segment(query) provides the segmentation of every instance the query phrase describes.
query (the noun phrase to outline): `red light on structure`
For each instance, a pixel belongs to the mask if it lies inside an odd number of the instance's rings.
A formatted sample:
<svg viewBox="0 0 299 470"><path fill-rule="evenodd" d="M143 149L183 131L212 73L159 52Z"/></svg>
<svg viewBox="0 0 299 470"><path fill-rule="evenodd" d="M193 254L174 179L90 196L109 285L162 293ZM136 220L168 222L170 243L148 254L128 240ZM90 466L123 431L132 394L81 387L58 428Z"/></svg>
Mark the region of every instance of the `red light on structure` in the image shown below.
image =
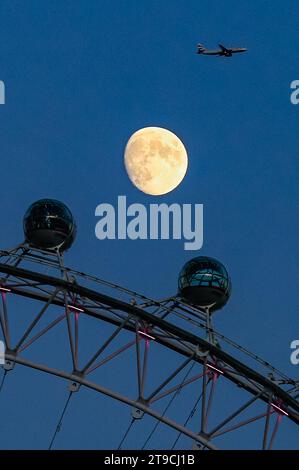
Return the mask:
<svg viewBox="0 0 299 470"><path fill-rule="evenodd" d="M207 367L212 369L221 374L222 376L224 373L224 372L218 369L212 365L211 364L207 364Z"/></svg>
<svg viewBox="0 0 299 470"><path fill-rule="evenodd" d="M11 289L0 286L0 291L3 292L11 292Z"/></svg>
<svg viewBox="0 0 299 470"><path fill-rule="evenodd" d="M139 329L138 334L143 336L147 338L148 339L155 340L155 337L154 337L147 333L143 331L140 331Z"/></svg>
<svg viewBox="0 0 299 470"><path fill-rule="evenodd" d="M289 416L289 414L284 410L278 406L273 403L271 403L271 406L279 412L285 415L285 416Z"/></svg>
<svg viewBox="0 0 299 470"><path fill-rule="evenodd" d="M69 309L77 312L83 313L84 311L84 309L77 307L73 305L69 305L69 307L68 305Z"/></svg>

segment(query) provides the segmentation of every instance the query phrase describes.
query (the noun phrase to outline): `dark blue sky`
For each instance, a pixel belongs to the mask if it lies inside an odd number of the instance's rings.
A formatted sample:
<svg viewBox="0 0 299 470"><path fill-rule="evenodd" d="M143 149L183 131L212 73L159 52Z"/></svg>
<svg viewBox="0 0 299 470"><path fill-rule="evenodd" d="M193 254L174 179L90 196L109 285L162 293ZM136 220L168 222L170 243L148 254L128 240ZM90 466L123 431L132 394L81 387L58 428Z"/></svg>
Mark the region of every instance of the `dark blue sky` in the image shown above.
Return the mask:
<svg viewBox="0 0 299 470"><path fill-rule="evenodd" d="M0 6L0 79L6 83L6 105L0 107L2 224L0 234L0 248L10 247L22 240L22 217L28 205L36 199L49 196L64 201L74 213L78 226L78 238L66 258L68 265L116 282L155 298L161 298L176 292L177 275L184 262L196 254L211 255L223 261L232 276L233 294L228 306L216 315L217 328L294 377L298 377L299 368L290 364L289 342L298 338L298 205L299 145L298 128L299 108L290 104L290 82L299 78L298 6L296 1L275 2L264 0L243 1L155 0L22 1L2 0ZM118 195L127 195L128 202L204 203L204 247L199 253L184 251L182 241L98 241L94 234L96 206L102 202L116 203ZM46 448L65 396L65 384L18 368L0 399L1 447ZM147 196L132 186L126 175L123 163L124 146L132 133L144 126L161 126L173 131L183 140L189 155L189 168L185 179L175 191L162 197ZM57 441L57 448L116 446L129 418L128 408L123 410L114 402L82 390ZM229 59L200 57L195 54L197 41L213 48L220 42L230 45L248 47L248 53ZM298 430L285 424L283 448L298 448ZM234 447L250 447L250 441L241 439ZM120 408L120 418L109 419ZM135 446L133 435L128 445ZM126 381L125 372L118 379Z"/></svg>

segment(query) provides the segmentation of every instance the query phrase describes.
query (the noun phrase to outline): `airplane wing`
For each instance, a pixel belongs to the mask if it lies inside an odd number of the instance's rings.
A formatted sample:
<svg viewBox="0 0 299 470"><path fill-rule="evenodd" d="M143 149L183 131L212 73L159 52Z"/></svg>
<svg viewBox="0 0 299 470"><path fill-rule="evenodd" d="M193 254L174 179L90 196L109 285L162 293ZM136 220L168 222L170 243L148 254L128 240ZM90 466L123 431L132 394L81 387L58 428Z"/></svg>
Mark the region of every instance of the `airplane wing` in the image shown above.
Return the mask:
<svg viewBox="0 0 299 470"><path fill-rule="evenodd" d="M231 50L227 48L221 44L219 44L219 48L220 47L222 52L228 52Z"/></svg>

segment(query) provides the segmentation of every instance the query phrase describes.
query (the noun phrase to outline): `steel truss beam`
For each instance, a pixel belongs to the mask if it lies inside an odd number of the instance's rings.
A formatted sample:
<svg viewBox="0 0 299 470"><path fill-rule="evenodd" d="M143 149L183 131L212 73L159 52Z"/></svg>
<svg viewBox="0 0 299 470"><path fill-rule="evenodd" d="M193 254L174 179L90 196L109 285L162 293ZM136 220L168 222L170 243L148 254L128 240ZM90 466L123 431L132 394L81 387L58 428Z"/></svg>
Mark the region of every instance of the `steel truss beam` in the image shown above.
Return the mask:
<svg viewBox="0 0 299 470"><path fill-rule="evenodd" d="M9 353L5 355L7 361L15 362L24 366L71 381L77 383L95 391L105 395L138 409L185 435L193 439L211 450L217 450L217 448L203 436L185 428L181 425L157 412L145 404L135 400L130 399L116 392L87 380L80 375L69 373L27 360Z"/></svg>
<svg viewBox="0 0 299 470"><path fill-rule="evenodd" d="M70 276L63 271L64 279L54 277L5 264L0 264L0 269L6 276L3 289L7 286L11 293L44 302L44 306L27 329L15 348L11 350L8 333L8 319L6 305L3 301L4 315L0 315L1 325L7 348L6 360L12 364L17 363L70 380L75 384L83 385L96 391L134 407L182 433L199 443L205 448L215 449L211 439L238 428L265 416L266 418L263 440L263 448L271 448L281 420L282 415L276 412L277 420L268 445L270 415L275 411L272 400L281 405L290 419L299 425L299 403L275 382L263 376L213 344L165 320L165 316L159 317L132 302L128 303L82 286L69 280ZM152 409L149 405L197 379L188 379L178 386L162 391L185 367L191 360L203 365L203 373L196 376L203 379L202 404L202 424L200 433L195 433ZM73 366L73 374L23 359L18 354L63 319L66 318ZM131 399L86 379L87 375L133 345L136 345L138 385L138 400ZM220 374L252 394L253 398L210 432L207 432L207 422L211 407L215 385ZM151 339L187 358L181 365L152 392L145 399L144 390L147 369L148 351ZM114 331L80 371L78 365L79 319L80 315L87 315L117 326ZM220 431L225 426L258 398L268 404L268 413L259 416ZM136 339L111 355L97 363L95 362L122 329L133 332ZM65 313L24 344L35 326L51 304L64 308ZM207 375L213 377L207 404ZM142 364L141 346L143 339L145 345ZM13 284L11 277L25 282ZM150 333L143 337L143 330ZM71 325L74 318L74 333ZM2 298L8 294L1 292Z"/></svg>
<svg viewBox="0 0 299 470"><path fill-rule="evenodd" d="M271 393L283 402L291 419L299 425L299 402L275 383L209 342L136 306L68 281L17 267L4 264L0 264L0 271L8 275L40 283L78 296L101 304L104 311L106 306L117 311L123 312L142 321L151 326L156 341L163 345L172 349L183 355L189 357L192 352L196 352L194 360L203 364L203 354L215 357L224 364L223 372L228 379L255 395L259 394L262 388L266 391L259 397L267 404ZM84 314L107 321L118 326L125 318L118 319L107 314L84 309ZM29 290L20 289L11 287L12 292L32 298L46 301L48 297ZM128 322L123 328L133 332L136 328L133 323ZM53 304L64 306L63 300L54 299ZM172 339L163 338L161 332L169 334ZM233 371L224 368L226 364L232 367Z"/></svg>

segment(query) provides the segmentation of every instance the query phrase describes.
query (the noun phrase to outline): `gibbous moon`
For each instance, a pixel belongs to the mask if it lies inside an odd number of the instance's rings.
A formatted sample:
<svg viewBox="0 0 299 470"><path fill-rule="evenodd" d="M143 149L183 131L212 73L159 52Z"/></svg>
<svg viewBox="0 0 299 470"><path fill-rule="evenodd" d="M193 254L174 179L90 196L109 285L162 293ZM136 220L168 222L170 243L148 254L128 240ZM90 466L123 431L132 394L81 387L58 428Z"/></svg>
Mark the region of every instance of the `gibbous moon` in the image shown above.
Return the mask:
<svg viewBox="0 0 299 470"><path fill-rule="evenodd" d="M131 137L126 145L124 158L126 170L131 181L138 189L149 195L163 195L175 189L181 182L186 174L188 163L188 158L186 150L180 139L173 133L163 128L155 127L146 127L135 132Z"/></svg>

